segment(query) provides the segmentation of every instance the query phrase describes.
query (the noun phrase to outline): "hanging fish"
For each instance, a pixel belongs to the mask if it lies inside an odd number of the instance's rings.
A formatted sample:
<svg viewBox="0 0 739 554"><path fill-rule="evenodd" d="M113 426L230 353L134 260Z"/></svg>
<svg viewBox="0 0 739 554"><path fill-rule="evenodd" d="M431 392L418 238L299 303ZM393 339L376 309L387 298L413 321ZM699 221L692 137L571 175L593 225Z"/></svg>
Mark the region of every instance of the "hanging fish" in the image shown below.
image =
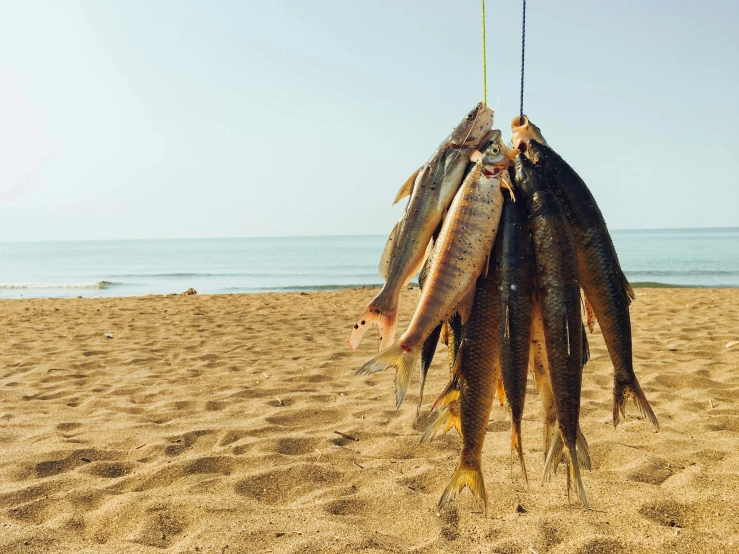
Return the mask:
<svg viewBox="0 0 739 554"><path fill-rule="evenodd" d="M523 454L521 436L521 424L526 394L529 356L531 340L532 303L536 278L536 270L531 236L524 202L514 202L510 196L504 195L505 199L497 243L501 246L494 252L497 271L500 275L497 331L500 354L500 365L504 390L511 412L512 423L511 448L517 451L523 475L528 484L528 479Z"/></svg>
<svg viewBox="0 0 739 554"><path fill-rule="evenodd" d="M503 200L500 182L509 180L506 169L510 159L516 152L507 148L502 142L498 130L495 136L476 161L476 165L465 180L451 205L432 255L433 257L420 299L408 328L399 341L362 366L357 373L371 374L389 367L396 367L396 406L400 406L406 394L413 369L420 356L422 345L439 323L448 320L455 312L459 312L463 323L468 319L474 296L476 280L485 268L497 232Z"/></svg>
<svg viewBox="0 0 739 554"><path fill-rule="evenodd" d="M641 413L658 429L658 421L638 381L633 368L632 340L629 305L635 296L622 270L603 216L587 186L572 168L553 150L537 138L537 128L526 119L527 127L520 132L514 127L514 145L525 149L528 157L545 171L550 185L559 199L569 219L577 251L580 283L594 315L588 314L588 325L592 326L595 318L599 321L602 333L614 367L613 410L614 427L618 425L621 416L625 415L626 400L632 396Z"/></svg>
<svg viewBox="0 0 739 554"><path fill-rule="evenodd" d="M547 456L544 469L544 479L548 478L561 454L565 455L568 465L568 494L571 477L583 505L588 506L580 472L576 446L579 418L582 375L582 317L580 305L580 290L577 268L577 256L573 238L564 212L553 192L548 187L546 177L542 171L521 154L515 157L516 182L526 204L533 241L537 272L538 294L540 301L550 378L559 428ZM555 448L561 444L564 450L559 452Z"/></svg>
<svg viewBox="0 0 739 554"><path fill-rule="evenodd" d="M484 483L481 460L487 425L494 398L500 381L499 332L498 334L501 276L501 265L495 261L499 258L502 235L498 234L493 252L490 258L486 275L478 281L469 318L464 325L463 340L455 362L455 374L459 391L459 413L463 446L457 467L437 506L437 513L467 487L483 504L486 514L488 498Z"/></svg>
<svg viewBox="0 0 739 554"><path fill-rule="evenodd" d="M546 344L540 305L538 298L535 294L532 303L532 328L529 365L534 376L537 390L541 400L544 424L543 429L544 447L543 456L545 462L551 447L552 441L559 432L557 428L557 418L549 371L549 365L546 350ZM578 459L584 468L591 470L591 463L588 444L579 425L576 442ZM587 342L587 337L583 328L583 366L589 359L589 350ZM559 456L553 460L555 470L563 457Z"/></svg>
<svg viewBox="0 0 739 554"><path fill-rule="evenodd" d="M410 191L410 200L400 220L391 233L381 259L380 272L386 281L382 289L372 301L350 333L349 346L356 350L369 326L375 325L380 328L381 351L393 344L397 322L398 303L401 290L421 268L432 236L460 186L465 168L471 156L486 139L493 124L494 111L480 102L463 120L433 154L429 161L412 176L401 189L400 198Z"/></svg>

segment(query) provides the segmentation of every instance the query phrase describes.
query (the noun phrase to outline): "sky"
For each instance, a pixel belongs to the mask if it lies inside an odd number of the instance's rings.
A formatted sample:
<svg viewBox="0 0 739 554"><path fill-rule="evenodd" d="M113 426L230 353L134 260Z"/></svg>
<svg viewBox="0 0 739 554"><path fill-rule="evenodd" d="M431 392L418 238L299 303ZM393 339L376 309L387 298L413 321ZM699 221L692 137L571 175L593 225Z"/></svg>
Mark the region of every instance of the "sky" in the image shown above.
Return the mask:
<svg viewBox="0 0 739 554"><path fill-rule="evenodd" d="M191 2L181 0L37 1L0 0L0 241L388 234L404 206L391 204L398 188L483 96L479 1L283 0ZM524 111L540 128L549 142L586 180L611 229L739 226L739 62L739 1L671 1L603 0L598 2L529 0L527 7L526 63ZM510 121L519 111L521 3L486 0L488 104L496 108L496 126L510 139Z"/></svg>

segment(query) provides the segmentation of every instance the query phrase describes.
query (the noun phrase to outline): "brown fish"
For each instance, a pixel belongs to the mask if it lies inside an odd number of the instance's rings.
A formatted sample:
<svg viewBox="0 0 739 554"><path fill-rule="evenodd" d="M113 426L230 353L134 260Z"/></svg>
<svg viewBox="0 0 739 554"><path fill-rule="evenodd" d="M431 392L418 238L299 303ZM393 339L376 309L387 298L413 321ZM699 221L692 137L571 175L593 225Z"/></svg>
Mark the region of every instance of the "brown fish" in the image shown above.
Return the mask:
<svg viewBox="0 0 739 554"><path fill-rule="evenodd" d="M525 157L520 155L515 158L516 182L526 203L534 247L537 271L537 291L540 301L550 378L561 439L568 464L568 493L570 477L574 479L574 486L583 505L587 507L587 500L581 478L576 446L579 423L580 399L582 376L582 320L576 250L568 222L561 206L548 185L545 174ZM555 441L550 448L545 464L544 473L545 480L551 473L559 456L554 449Z"/></svg>
<svg viewBox="0 0 739 554"><path fill-rule="evenodd" d="M526 395L529 355L531 340L532 302L536 280L536 272L532 242L527 216L523 202L515 202L507 194L505 198L500 228L496 242L495 258L496 270L500 275L500 297L497 329L500 348L500 363L502 382L511 412L512 423L511 438L511 449L517 451L523 475L528 484L528 480L523 453L521 435L521 423Z"/></svg>
<svg viewBox="0 0 739 554"><path fill-rule="evenodd" d="M399 297L402 289L421 268L432 236L460 186L464 172L470 157L488 136L493 124L494 111L481 102L471 111L439 147L426 164L401 189L399 196L405 195L405 191L412 189L407 207L389 238L380 263L380 273L386 280L382 289L372 301L350 333L349 346L356 350L369 326L375 325L380 328L381 351L394 342ZM406 186L412 181L412 187Z"/></svg>
<svg viewBox="0 0 739 554"><path fill-rule="evenodd" d="M543 457L545 461L551 448L552 440L559 435L556 424L557 419L549 372L549 366L546 351L546 345L540 304L536 295L533 300L532 313L532 328L529 365L535 379L536 387L542 403L544 425L543 429L544 445ZM578 459L585 469L591 470L591 463L588 443L579 425L576 442ZM589 360L589 352L586 335L583 330L583 365ZM554 459L555 469L563 457L558 456Z"/></svg>
<svg viewBox="0 0 739 554"><path fill-rule="evenodd" d="M449 319L455 312L459 312L463 323L468 319L474 297L476 280L486 267L499 222L503 199L500 182L509 180L506 169L511 156L516 152L504 147L498 131L496 136L484 150L453 201L434 249L427 279L410 325L399 341L362 366L357 373L374 373L388 367L396 367L396 406L400 406L407 392L413 369L419 358L423 343L439 323Z"/></svg>
<svg viewBox="0 0 739 554"><path fill-rule="evenodd" d="M490 260L487 276L483 277L477 285L470 316L464 327L464 338L456 359L455 373L458 377L460 415L463 445L458 465L437 506L438 513L446 503L451 502L466 486L483 503L486 514L488 498L484 483L481 460L487 425L495 394L498 388L500 371L497 326L498 322L498 308L500 301L500 275L496 270L495 251Z"/></svg>
<svg viewBox="0 0 739 554"><path fill-rule="evenodd" d="M597 317L608 351L614 366L613 421L616 427L625 412L626 400L631 396L640 410L658 430L658 421L641 388L633 369L632 339L629 306L635 296L620 266L619 261L604 219L588 187L571 167L551 148L534 139L526 141L526 155L546 173L550 185L560 201L570 222L577 252L579 277L587 302L592 308L594 315L588 314L588 324L592 326Z"/></svg>

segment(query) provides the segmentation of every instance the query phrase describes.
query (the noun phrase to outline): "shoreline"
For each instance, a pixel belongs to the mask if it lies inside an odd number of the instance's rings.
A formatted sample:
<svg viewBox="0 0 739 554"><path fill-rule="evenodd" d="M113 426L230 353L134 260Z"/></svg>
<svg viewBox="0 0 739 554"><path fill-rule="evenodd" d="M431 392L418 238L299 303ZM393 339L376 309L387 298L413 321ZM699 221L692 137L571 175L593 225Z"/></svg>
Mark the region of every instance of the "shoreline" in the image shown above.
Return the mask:
<svg viewBox="0 0 739 554"><path fill-rule="evenodd" d="M379 290L383 284L367 285L344 285L304 286L288 287L277 289L231 292L197 293L201 296L237 296L265 294L324 293L333 293L345 291L372 290ZM53 300L76 299L117 299L179 296L184 293L155 293L124 295L91 295L43 296L0 297L0 301L11 300ZM632 289L685 289L708 290L739 290L737 286L717 286L687 285L653 282L631 282ZM98 289L87 287L78 289L79 291L92 290L107 290L114 287L102 286ZM415 290L419 288L418 283L413 282L406 287Z"/></svg>

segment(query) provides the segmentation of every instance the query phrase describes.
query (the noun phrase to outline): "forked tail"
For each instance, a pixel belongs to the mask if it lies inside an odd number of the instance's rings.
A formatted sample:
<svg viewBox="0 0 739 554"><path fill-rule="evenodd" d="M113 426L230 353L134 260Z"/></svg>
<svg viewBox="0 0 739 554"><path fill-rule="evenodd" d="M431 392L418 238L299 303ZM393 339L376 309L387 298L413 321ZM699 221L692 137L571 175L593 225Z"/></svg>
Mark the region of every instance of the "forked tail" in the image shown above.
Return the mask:
<svg viewBox="0 0 739 554"><path fill-rule="evenodd" d="M445 407L459 398L460 393L457 381L453 378L445 387L440 395L432 406L432 411L436 411Z"/></svg>
<svg viewBox="0 0 739 554"><path fill-rule="evenodd" d="M641 388L635 375L634 375L631 383L622 385L615 383L613 391L613 415L614 427L616 427L620 421L621 416L625 416L625 407L627 399L631 396L642 415L646 417L654 426L656 430L659 430L659 423L652 409Z"/></svg>
<svg viewBox="0 0 739 554"><path fill-rule="evenodd" d="M476 468L465 467L460 464L455 471L450 482L443 493L437 506L437 514L440 514L441 509L455 498L465 487L469 487L472 492L483 504L485 517L487 517L488 496L485 487L484 480L481 468Z"/></svg>
<svg viewBox="0 0 739 554"><path fill-rule="evenodd" d="M561 434L555 426L552 426L553 431L545 439L545 463L551 449L555 450L552 462L553 466L550 470L547 479L551 479L551 473L556 471L560 463L567 461L563 453L563 444ZM576 441L577 452L577 456L580 463L585 469L592 470L592 465L589 450L589 446L580 426L578 426ZM555 419L554 424L557 424Z"/></svg>
<svg viewBox="0 0 739 554"><path fill-rule="evenodd" d="M567 488L568 498L571 484L579 497L583 507L587 508L588 504L584 488L581 477L577 452L575 444L567 445L564 443L560 433L559 432L552 442L544 467L543 481L550 479L555 466L555 460L559 460L563 455L568 469Z"/></svg>
<svg viewBox="0 0 739 554"><path fill-rule="evenodd" d="M380 352L386 349L394 342L397 323L397 306L392 313L382 313L380 309L375 306L374 300L365 311L350 333L349 342L349 346L355 351L361 343L365 333L370 327L375 326L379 327L380 337Z"/></svg>
<svg viewBox="0 0 739 554"><path fill-rule="evenodd" d="M426 430L423 435L420 442L425 443L429 442L438 436L442 436L455 427L460 436L462 435L461 430L461 421L459 411L459 402L452 402L443 408L435 420Z"/></svg>
<svg viewBox="0 0 739 554"><path fill-rule="evenodd" d="M396 368L396 408L400 408L408 390L413 370L420 354L417 349L413 349L402 343L396 343L383 351L377 356L362 366L356 373L359 374L372 374L392 366Z"/></svg>

